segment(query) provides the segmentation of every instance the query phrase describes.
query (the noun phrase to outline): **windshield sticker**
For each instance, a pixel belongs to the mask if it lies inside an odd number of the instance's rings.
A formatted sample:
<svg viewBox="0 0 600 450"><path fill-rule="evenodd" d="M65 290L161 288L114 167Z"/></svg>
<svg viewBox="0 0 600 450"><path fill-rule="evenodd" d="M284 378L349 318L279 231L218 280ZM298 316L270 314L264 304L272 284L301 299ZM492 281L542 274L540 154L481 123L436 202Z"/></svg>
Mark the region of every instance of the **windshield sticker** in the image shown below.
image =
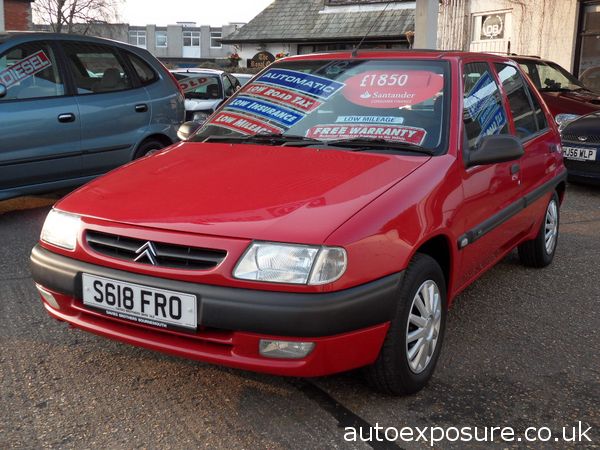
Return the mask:
<svg viewBox="0 0 600 450"><path fill-rule="evenodd" d="M395 116L340 116L336 119L336 123L368 124L404 124L404 118Z"/></svg>
<svg viewBox="0 0 600 450"><path fill-rule="evenodd" d="M291 127L305 117L304 114L279 106L275 104L253 99L248 97L240 96L227 105L226 110L233 109L249 113L260 116L278 123L286 127Z"/></svg>
<svg viewBox="0 0 600 450"><path fill-rule="evenodd" d="M6 69L0 72L0 82L8 88L21 82L22 81L51 66L52 64L50 60L44 52L41 50L23 59Z"/></svg>
<svg viewBox="0 0 600 450"><path fill-rule="evenodd" d="M263 98L283 104L307 113L313 111L323 103L311 97L285 89L270 86L258 83L254 83L243 90L245 94Z"/></svg>
<svg viewBox="0 0 600 450"><path fill-rule="evenodd" d="M269 124L265 123L254 118L239 114L228 112L221 112L214 117L210 122L210 125L222 127L247 135L252 135L262 133L280 133L284 130Z"/></svg>
<svg viewBox="0 0 600 450"><path fill-rule="evenodd" d="M389 70L387 71L373 71L361 73L346 80L346 86L343 91L344 96L352 103L373 108L400 108L415 105L432 98L443 89L444 80L442 75L427 71L418 71L408 70L400 72Z"/></svg>
<svg viewBox="0 0 600 450"><path fill-rule="evenodd" d="M476 83L470 91L464 101L464 107L473 120L478 122L481 128L481 136L496 134L503 128L507 121L503 108L496 96L496 84L487 71Z"/></svg>
<svg viewBox="0 0 600 450"><path fill-rule="evenodd" d="M214 79L203 77L198 78L187 78L180 81L178 83L181 88L185 92L189 92L194 90L199 87L209 84L209 82L214 81Z"/></svg>
<svg viewBox="0 0 600 450"><path fill-rule="evenodd" d="M331 125L321 125L310 128L307 132L306 137L322 140L363 138L382 139L393 141L405 142L418 145L422 144L427 134L425 130L421 128L395 125L373 126L348 126L333 124Z"/></svg>
<svg viewBox="0 0 600 450"><path fill-rule="evenodd" d="M271 69L255 81L290 89L308 94L324 100L329 98L345 86L344 84L330 79L295 71L282 69Z"/></svg>

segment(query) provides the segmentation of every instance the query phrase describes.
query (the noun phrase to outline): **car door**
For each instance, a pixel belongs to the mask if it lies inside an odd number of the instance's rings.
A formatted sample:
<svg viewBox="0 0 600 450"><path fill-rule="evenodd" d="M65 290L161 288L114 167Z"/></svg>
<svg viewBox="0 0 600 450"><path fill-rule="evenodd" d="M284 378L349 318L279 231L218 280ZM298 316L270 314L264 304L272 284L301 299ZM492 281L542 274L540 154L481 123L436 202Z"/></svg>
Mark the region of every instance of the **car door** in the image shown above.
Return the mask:
<svg viewBox="0 0 600 450"><path fill-rule="evenodd" d="M136 146L144 137L150 123L151 115L150 99L145 89L134 76L129 66L116 47L80 41L61 41L69 70L77 93L76 98L81 116L82 172L85 176L100 174L131 160Z"/></svg>
<svg viewBox="0 0 600 450"><path fill-rule="evenodd" d="M552 178L555 171L555 155L558 150L556 142L549 137L548 121L537 97L516 67L506 64L496 63L495 67L505 95L507 99L511 117L514 124L514 133L523 145L525 153L518 163L522 173L521 184L523 195L534 193L534 191ZM531 204L522 216L524 220L522 226L530 227L541 217L546 207L546 201Z"/></svg>
<svg viewBox="0 0 600 450"><path fill-rule="evenodd" d="M512 209L521 196L521 171L518 162L510 161L502 163L481 165L467 168L465 163L462 173L463 194L464 200L457 215L460 219L463 233L459 240L459 246L461 254L461 269L458 275L458 285L463 286L496 261L515 241L523 230L516 224L522 219L511 215ZM467 160L469 152L476 150L483 136L498 134L510 134L509 116L492 67L486 62L471 62L463 66L463 155Z"/></svg>
<svg viewBox="0 0 600 450"><path fill-rule="evenodd" d="M0 54L0 81L7 89L6 95L0 99L0 191L8 189L42 184L79 177L81 172L80 121L79 111L74 97L67 95L63 71L58 67L55 49L49 40L19 44Z"/></svg>

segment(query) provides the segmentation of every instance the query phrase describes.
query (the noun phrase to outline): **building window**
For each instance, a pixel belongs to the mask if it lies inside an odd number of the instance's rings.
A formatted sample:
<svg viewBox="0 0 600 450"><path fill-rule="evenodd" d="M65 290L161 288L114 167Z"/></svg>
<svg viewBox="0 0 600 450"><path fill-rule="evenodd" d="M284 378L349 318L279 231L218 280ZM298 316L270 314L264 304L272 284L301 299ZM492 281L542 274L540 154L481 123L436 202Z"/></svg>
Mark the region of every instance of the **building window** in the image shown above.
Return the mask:
<svg viewBox="0 0 600 450"><path fill-rule="evenodd" d="M129 33L129 43L136 46L146 48L146 31L140 30L130 30Z"/></svg>
<svg viewBox="0 0 600 450"><path fill-rule="evenodd" d="M165 31L156 31L156 47L167 47L167 32Z"/></svg>
<svg viewBox="0 0 600 450"><path fill-rule="evenodd" d="M198 31L184 31L183 34L183 45L186 47L199 47L200 45L200 37L201 33Z"/></svg>
<svg viewBox="0 0 600 450"><path fill-rule="evenodd" d="M210 47L213 48L222 48L221 37L222 39L222 30L220 29L211 29L210 36L211 40L210 41Z"/></svg>

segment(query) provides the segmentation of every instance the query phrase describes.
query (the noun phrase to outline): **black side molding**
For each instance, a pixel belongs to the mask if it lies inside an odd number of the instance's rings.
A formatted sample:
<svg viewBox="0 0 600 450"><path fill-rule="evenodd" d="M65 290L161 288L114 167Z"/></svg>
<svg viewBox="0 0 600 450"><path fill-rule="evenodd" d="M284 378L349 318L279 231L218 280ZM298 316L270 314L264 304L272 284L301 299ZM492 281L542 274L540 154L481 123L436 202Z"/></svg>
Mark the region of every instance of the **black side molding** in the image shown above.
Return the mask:
<svg viewBox="0 0 600 450"><path fill-rule="evenodd" d="M556 189L556 186L567 179L567 174L565 170L562 174L545 183L520 199L465 233L458 240L458 249L460 250L473 243L529 206L547 193Z"/></svg>

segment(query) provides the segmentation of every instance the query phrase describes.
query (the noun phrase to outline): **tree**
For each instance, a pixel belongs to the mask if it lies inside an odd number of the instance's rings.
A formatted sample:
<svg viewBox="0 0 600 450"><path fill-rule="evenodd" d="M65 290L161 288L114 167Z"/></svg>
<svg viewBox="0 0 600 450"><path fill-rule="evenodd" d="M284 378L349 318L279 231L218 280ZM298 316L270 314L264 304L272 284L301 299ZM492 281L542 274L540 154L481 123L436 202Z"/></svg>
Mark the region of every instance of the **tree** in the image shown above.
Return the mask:
<svg viewBox="0 0 600 450"><path fill-rule="evenodd" d="M91 24L104 23L115 23L118 19L118 10L122 0L36 0L32 6L34 16L37 22L44 24L49 25L51 31L58 33L71 33L76 32L82 34L88 34Z"/></svg>

